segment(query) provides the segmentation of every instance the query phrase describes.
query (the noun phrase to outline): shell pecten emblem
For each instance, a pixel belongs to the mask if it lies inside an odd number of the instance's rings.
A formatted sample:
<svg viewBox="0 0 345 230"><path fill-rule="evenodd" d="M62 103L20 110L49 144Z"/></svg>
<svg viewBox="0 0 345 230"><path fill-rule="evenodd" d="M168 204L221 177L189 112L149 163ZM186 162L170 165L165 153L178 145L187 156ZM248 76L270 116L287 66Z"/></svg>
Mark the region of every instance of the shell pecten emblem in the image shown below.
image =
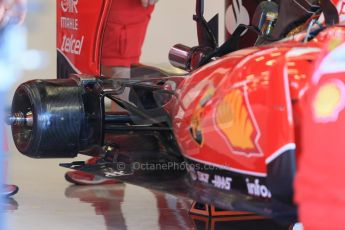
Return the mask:
<svg viewBox="0 0 345 230"><path fill-rule="evenodd" d="M257 155L261 155L260 147L257 142L259 137L259 134L255 119L252 115L250 108L245 99L243 94L240 89L236 89L227 94L221 101L217 106L216 115L216 123L222 133L226 138L230 145L232 149L233 153L246 155L247 156Z"/></svg>
<svg viewBox="0 0 345 230"><path fill-rule="evenodd" d="M331 122L337 120L340 112L344 109L345 105L345 87L343 82L334 78L333 80L326 83L320 86L315 95L313 102L312 107L314 118L317 122Z"/></svg>

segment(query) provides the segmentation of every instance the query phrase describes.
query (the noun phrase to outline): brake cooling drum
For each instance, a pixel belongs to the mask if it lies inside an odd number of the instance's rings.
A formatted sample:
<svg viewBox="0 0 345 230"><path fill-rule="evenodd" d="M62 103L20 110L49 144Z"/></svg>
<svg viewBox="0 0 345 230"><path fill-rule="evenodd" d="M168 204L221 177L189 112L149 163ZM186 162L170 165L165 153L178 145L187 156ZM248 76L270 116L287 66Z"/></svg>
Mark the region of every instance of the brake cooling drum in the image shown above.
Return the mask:
<svg viewBox="0 0 345 230"><path fill-rule="evenodd" d="M19 86L15 93L12 104L12 116L9 118L12 125L12 133L15 144L18 150L25 155L35 158L52 158L75 157L80 149L84 147L81 139L82 131L87 124L83 100L83 87L78 86L78 82L73 79L68 79L64 80L37 80L26 82Z"/></svg>

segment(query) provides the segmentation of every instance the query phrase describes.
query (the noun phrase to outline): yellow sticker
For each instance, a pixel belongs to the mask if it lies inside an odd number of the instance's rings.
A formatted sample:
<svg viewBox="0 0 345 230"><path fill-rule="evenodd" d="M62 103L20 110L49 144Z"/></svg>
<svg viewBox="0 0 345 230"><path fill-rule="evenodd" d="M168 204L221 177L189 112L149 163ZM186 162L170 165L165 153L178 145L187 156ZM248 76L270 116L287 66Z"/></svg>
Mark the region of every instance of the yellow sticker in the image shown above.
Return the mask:
<svg viewBox="0 0 345 230"><path fill-rule="evenodd" d="M193 138L198 144L202 146L204 140L202 128L202 119L204 112L204 107L207 103L211 99L215 92L213 85L210 85L208 89L205 91L200 100L194 112L193 113L189 130Z"/></svg>
<svg viewBox="0 0 345 230"><path fill-rule="evenodd" d="M313 103L313 110L314 116L317 121L325 121L325 122L338 120L337 119L340 112L344 107L344 93L343 95L344 88L344 84L338 80L334 80L334 81L323 84L318 90L315 96Z"/></svg>
<svg viewBox="0 0 345 230"><path fill-rule="evenodd" d="M340 45L342 44L342 41L336 38L333 39L329 42L328 47L329 51L331 51L335 49Z"/></svg>
<svg viewBox="0 0 345 230"><path fill-rule="evenodd" d="M248 109L244 98L240 89L232 91L224 97L217 107L216 117L216 121L217 125L227 138L234 151L235 152L242 153L246 154L259 153L259 151L255 139L258 133L254 124L254 122Z"/></svg>

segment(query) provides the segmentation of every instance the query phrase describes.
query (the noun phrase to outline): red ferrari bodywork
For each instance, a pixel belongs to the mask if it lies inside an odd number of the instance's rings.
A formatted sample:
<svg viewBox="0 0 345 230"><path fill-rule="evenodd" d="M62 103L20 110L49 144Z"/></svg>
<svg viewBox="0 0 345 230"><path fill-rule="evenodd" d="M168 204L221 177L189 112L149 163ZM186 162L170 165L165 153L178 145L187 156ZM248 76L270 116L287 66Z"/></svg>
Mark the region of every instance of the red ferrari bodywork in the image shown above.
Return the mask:
<svg viewBox="0 0 345 230"><path fill-rule="evenodd" d="M250 174L265 176L267 172L266 165L288 149L296 150L296 137L300 132L298 124L300 110L299 101L308 87L309 79L314 73L316 60L324 45L335 39L340 42L344 42L345 27L338 26L323 31L314 39L307 43L292 40L267 46L249 48L235 52L197 71L183 81L179 90L178 105L173 117L177 138L183 151L187 157L218 165L228 166L229 170L236 170ZM190 129L194 123L198 123L197 129L202 137L201 143L191 137ZM298 156L301 148L297 148Z"/></svg>
<svg viewBox="0 0 345 230"><path fill-rule="evenodd" d="M304 41L306 34L302 33L288 39L268 45L244 49L234 52L198 69L187 76L179 77L179 82L173 102L166 106L172 120L174 134L183 156L191 163L200 163L222 170L221 175L194 170L195 182L206 183L225 190L232 190L232 184L238 185L239 189L252 195L263 198L271 198L270 183L277 187L281 186L287 195L291 189L285 187L287 183L291 186L299 156L302 155L301 130L304 124L304 108L300 102L302 97L309 88L309 82L317 67L317 60L326 44L345 42L345 27L339 25L325 29L308 41ZM59 0L57 4L58 8L58 31L57 44L58 52L62 54L77 73L81 73L99 76L100 52L103 29L111 0L99 1L97 3L85 1ZM343 1L335 2L341 19L343 17L344 5ZM260 2L254 1L251 6L246 0L245 5L250 8L250 14L254 13L255 6ZM253 183L260 190L261 186L267 186L262 191L250 190ZM226 5L234 8L235 14L237 8L229 0ZM285 160L284 155L289 155L289 160Z"/></svg>

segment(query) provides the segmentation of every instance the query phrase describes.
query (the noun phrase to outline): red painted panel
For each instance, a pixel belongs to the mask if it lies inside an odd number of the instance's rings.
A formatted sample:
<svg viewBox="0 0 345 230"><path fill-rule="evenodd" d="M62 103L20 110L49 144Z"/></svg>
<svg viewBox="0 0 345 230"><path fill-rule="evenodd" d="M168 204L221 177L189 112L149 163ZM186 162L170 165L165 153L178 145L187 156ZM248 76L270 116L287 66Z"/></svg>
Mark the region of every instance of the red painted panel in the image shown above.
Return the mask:
<svg viewBox="0 0 345 230"><path fill-rule="evenodd" d="M235 52L200 69L185 79L179 91L179 101L174 114L174 130L183 153L187 158L219 166L234 171L259 175L266 175L266 165L286 150L295 149L297 143L295 135L300 133L301 107L297 104L303 95L314 72L316 60L325 43L342 37L345 31L345 27L334 27L322 32L306 46L304 42L292 41L277 43L273 46L255 47Z"/></svg>
<svg viewBox="0 0 345 230"><path fill-rule="evenodd" d="M57 49L61 51L79 73L94 75L100 75L100 51L104 26L112 0L99 0L95 1L85 0L57 0Z"/></svg>

